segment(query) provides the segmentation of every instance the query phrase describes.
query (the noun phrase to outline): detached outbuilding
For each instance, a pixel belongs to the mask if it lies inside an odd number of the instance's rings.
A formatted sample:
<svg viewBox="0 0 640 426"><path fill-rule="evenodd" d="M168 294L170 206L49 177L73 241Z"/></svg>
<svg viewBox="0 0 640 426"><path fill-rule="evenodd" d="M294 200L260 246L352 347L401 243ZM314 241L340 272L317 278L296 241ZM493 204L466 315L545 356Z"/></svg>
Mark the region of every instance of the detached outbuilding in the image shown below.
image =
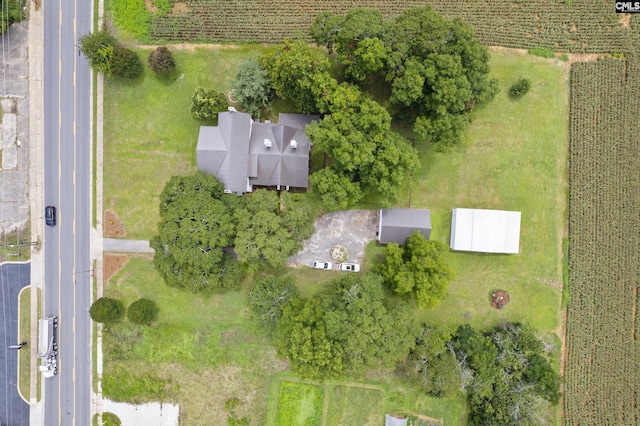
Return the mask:
<svg viewBox="0 0 640 426"><path fill-rule="evenodd" d="M408 422L408 418L401 418L387 414L385 416L385 426L407 426Z"/></svg>
<svg viewBox="0 0 640 426"><path fill-rule="evenodd" d="M519 247L521 212L511 211L457 208L452 210L452 219L450 245L451 250L477 252L515 254L519 253Z"/></svg>
<svg viewBox="0 0 640 426"><path fill-rule="evenodd" d="M378 241L382 244L387 244L393 242L400 244L404 244L409 236L416 230L428 240L432 229L430 211L423 209L411 209L395 208L393 209L380 209L379 214Z"/></svg>

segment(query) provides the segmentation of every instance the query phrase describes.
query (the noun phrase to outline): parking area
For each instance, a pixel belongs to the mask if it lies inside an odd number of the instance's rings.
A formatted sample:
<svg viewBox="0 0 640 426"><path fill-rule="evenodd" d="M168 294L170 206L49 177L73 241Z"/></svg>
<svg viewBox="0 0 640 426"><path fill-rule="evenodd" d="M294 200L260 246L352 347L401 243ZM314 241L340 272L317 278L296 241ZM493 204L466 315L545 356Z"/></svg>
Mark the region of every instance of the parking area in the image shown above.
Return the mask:
<svg viewBox="0 0 640 426"><path fill-rule="evenodd" d="M316 232L309 239L304 242L304 247L302 251L289 259L289 264L295 266L311 266L314 261L325 261L333 263L333 269L337 269L337 264L341 262L331 258L332 249L339 244L347 249L347 258L342 261L361 264L364 257L364 250L368 242L376 239L378 220L378 210L349 210L330 213L319 217L315 223Z"/></svg>

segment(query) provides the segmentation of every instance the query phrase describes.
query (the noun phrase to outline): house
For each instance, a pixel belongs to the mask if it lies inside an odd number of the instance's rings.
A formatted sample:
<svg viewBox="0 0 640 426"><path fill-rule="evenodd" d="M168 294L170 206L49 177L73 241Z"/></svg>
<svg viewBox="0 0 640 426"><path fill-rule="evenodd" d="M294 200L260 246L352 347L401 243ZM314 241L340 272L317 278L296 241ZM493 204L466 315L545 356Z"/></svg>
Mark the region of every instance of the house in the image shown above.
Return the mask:
<svg viewBox="0 0 640 426"><path fill-rule="evenodd" d="M254 186L285 188L308 188L310 142L305 133L306 126L312 122L319 120L318 116L295 114L279 114L279 123L254 121L250 115L231 108L226 112L218 113L218 126L201 126L196 149L197 169L216 176L224 185L225 192L240 194L251 192Z"/></svg>
<svg viewBox="0 0 640 426"><path fill-rule="evenodd" d="M457 208L452 210L452 219L450 245L451 250L478 252L515 254L519 253L519 245L521 212L511 211L476 209Z"/></svg>
<svg viewBox="0 0 640 426"><path fill-rule="evenodd" d="M387 244L391 242L395 242L399 244L404 244L409 236L415 231L420 232L426 239L430 239L431 227L431 218L429 210L421 209L411 209L396 208L392 209L381 209L379 212L378 241L382 244Z"/></svg>
<svg viewBox="0 0 640 426"><path fill-rule="evenodd" d="M408 422L408 418L401 418L386 414L385 417L385 426L407 426Z"/></svg>

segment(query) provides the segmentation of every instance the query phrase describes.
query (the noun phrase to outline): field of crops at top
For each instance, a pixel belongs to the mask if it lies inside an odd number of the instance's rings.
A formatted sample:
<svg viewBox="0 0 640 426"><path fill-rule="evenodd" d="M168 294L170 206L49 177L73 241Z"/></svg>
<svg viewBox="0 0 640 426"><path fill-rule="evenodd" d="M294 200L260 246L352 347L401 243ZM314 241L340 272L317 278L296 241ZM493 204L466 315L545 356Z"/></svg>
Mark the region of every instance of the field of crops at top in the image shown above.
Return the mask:
<svg viewBox="0 0 640 426"><path fill-rule="evenodd" d="M568 305L565 412L567 425L640 425L640 332L638 282L640 270L640 133L638 127L640 97L638 91L640 80L638 62L609 59L595 62L574 64L571 75L569 184L570 188L569 217L570 257L570 301Z"/></svg>
<svg viewBox="0 0 640 426"><path fill-rule="evenodd" d="M626 51L629 47L627 36L630 30L628 21L621 21L621 16L615 13L614 2L607 0L467 0L463 1L441 0L427 1L437 11L451 18L459 17L471 24L484 44L523 48L544 47L559 51L582 52ZM242 0L230 1L208 0L185 0L169 14L156 13L150 20L150 39L165 41L233 41L280 42L286 38L299 37L308 38L308 29L317 14L327 10L343 14L355 6L377 8L388 18L395 17L405 9L426 4L421 0L278 0Z"/></svg>

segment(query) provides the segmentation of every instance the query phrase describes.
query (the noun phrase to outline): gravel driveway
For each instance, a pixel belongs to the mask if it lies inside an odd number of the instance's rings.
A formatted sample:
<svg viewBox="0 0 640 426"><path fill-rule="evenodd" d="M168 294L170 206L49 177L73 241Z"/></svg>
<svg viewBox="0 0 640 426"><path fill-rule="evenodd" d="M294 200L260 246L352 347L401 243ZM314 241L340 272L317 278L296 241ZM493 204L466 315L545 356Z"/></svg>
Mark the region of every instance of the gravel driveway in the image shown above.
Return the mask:
<svg viewBox="0 0 640 426"><path fill-rule="evenodd" d="M315 221L316 232L310 238L304 242L304 247L302 251L289 259L289 264L297 266L302 265L311 266L314 260L334 262L333 269L337 269L337 262L331 258L331 248L338 243L348 249L348 262L362 263L365 247L368 242L376 239L376 235L378 223L378 210L346 210L327 214L320 217Z"/></svg>

